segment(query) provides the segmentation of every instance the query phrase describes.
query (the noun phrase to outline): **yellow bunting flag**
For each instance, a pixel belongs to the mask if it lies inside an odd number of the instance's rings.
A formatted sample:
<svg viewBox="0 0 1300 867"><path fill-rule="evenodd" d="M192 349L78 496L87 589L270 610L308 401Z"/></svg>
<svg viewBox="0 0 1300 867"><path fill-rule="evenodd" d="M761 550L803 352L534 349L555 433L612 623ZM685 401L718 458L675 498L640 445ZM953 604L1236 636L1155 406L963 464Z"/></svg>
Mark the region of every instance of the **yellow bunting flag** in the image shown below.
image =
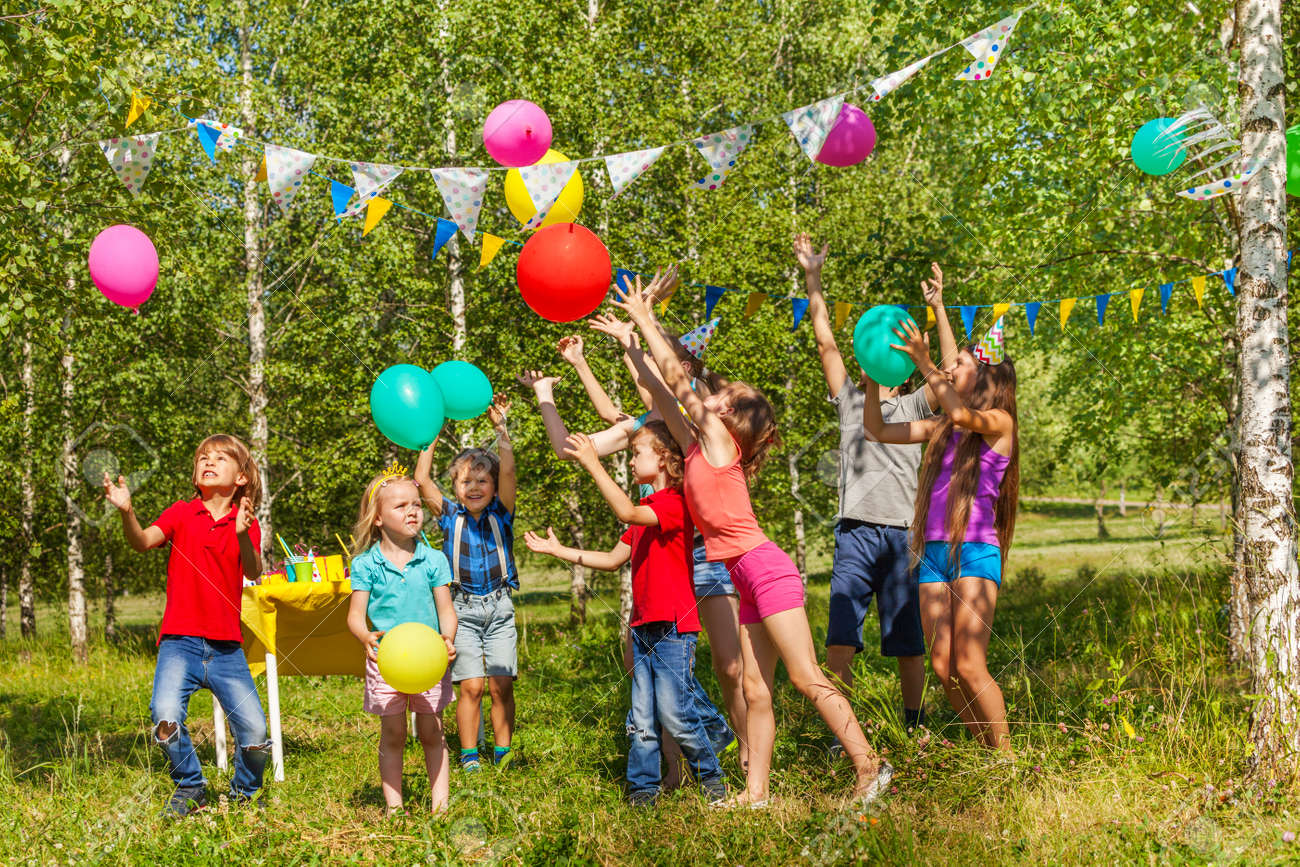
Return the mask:
<svg viewBox="0 0 1300 867"><path fill-rule="evenodd" d="M1199 308L1201 307L1206 284L1206 276L1191 278L1191 285L1194 296Z"/></svg>
<svg viewBox="0 0 1300 867"><path fill-rule="evenodd" d="M834 324L833 328L837 331L842 328L852 308L851 302L836 302L834 312Z"/></svg>
<svg viewBox="0 0 1300 867"><path fill-rule="evenodd" d="M928 330L937 324L937 320L936 315L932 307L926 306L926 319L924 329Z"/></svg>
<svg viewBox="0 0 1300 867"><path fill-rule="evenodd" d="M253 180L255 183L262 182L266 182L268 179L266 160L264 156L259 168Z"/></svg>
<svg viewBox="0 0 1300 867"><path fill-rule="evenodd" d="M765 293L759 292L751 292L749 296L743 314L743 318L748 318L758 311L766 297Z"/></svg>
<svg viewBox="0 0 1300 867"><path fill-rule="evenodd" d="M679 287L674 287L670 293L660 302L659 307L660 315L666 315L669 304L677 292Z"/></svg>
<svg viewBox="0 0 1300 867"><path fill-rule="evenodd" d="M1134 321L1137 323L1140 304L1145 290L1144 288L1140 288L1129 291L1132 314Z"/></svg>
<svg viewBox="0 0 1300 867"><path fill-rule="evenodd" d="M1009 310L1012 304L1008 303L998 303L993 305L992 317L994 322L995 322L1002 318Z"/></svg>
<svg viewBox="0 0 1300 867"><path fill-rule="evenodd" d="M1077 300L1076 298L1067 298L1060 301L1060 325L1064 329L1071 312L1075 305Z"/></svg>
<svg viewBox="0 0 1300 867"><path fill-rule="evenodd" d="M503 244L505 239L488 233L484 233L480 258L479 269L486 267L495 257Z"/></svg>
<svg viewBox="0 0 1300 867"><path fill-rule="evenodd" d="M371 231L391 208L392 202L382 197L377 196L370 199L367 205L365 219L363 229L363 237Z"/></svg>
<svg viewBox="0 0 1300 867"><path fill-rule="evenodd" d="M149 107L153 101L147 97L141 98L138 93L133 91L132 97L132 101L125 124L125 127L129 128Z"/></svg>

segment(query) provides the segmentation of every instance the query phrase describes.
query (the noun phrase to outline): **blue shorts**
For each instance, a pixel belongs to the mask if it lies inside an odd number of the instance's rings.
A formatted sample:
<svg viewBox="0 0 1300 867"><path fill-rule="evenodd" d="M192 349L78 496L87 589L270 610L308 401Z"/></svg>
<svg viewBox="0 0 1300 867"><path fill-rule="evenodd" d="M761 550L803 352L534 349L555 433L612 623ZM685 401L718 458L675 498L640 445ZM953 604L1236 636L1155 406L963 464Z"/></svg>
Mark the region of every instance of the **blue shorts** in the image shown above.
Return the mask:
<svg viewBox="0 0 1300 867"><path fill-rule="evenodd" d="M978 577L990 580L1000 587L1002 568L1001 550L997 545L977 542L962 542L960 553L960 575L954 574L954 565L951 561L949 543L940 541L932 541L925 544L924 556L919 567L919 583L949 583L960 577Z"/></svg>
<svg viewBox="0 0 1300 867"><path fill-rule="evenodd" d="M880 621L882 655L892 657L923 655L925 648L919 610L918 590L909 566L908 531L903 528L843 519L836 524L834 561L831 582L827 646L853 646L858 652L863 649L861 635L866 614L874 596Z"/></svg>
<svg viewBox="0 0 1300 867"><path fill-rule="evenodd" d="M694 547L693 554L694 569L693 574L695 595L699 598L712 596L737 595L725 562L708 562L703 544Z"/></svg>

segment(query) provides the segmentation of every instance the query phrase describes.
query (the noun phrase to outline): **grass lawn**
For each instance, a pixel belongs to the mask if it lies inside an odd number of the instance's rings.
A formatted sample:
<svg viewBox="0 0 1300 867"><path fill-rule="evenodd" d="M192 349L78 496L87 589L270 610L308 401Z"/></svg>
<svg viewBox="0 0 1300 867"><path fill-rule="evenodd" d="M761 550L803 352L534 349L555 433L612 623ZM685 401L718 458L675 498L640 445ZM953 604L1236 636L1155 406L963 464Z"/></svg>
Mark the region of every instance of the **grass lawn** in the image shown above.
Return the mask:
<svg viewBox="0 0 1300 867"><path fill-rule="evenodd" d="M71 665L60 611L42 607L39 638L27 644L11 639L0 646L0 861L7 863L524 863L846 864L862 861L912 863L1292 863L1300 854L1282 835L1300 828L1291 794L1243 792L1248 702L1244 680L1224 663L1226 575L1217 523L1193 529L1185 515L1157 539L1146 516L1109 517L1110 539L1098 541L1091 507L1045 503L1022 515L998 611L989 662L1007 697L1017 759L1001 764L966 738L937 688L927 691L931 733L909 737L898 724L897 685L890 666L871 650L879 637L870 619L853 702L872 740L899 769L892 794L865 814L845 807L852 768L827 756L828 734L810 706L779 676L772 810L764 813L710 811L690 788L670 795L651 813L632 812L622 801L628 683L621 671L612 579L590 603L587 625L569 629L565 572L528 572L520 599L522 677L518 685L520 768L468 777L453 770L451 813L384 820L376 766L378 723L360 710L361 683L344 677L282 680L287 781L269 786L264 813L213 808L185 821L165 821L157 815L171 789L162 753L149 743L149 701L159 596L122 600L123 637L111 645L97 641L89 666ZM214 794L229 783L214 764L210 698L202 692L192 701L190 724ZM824 636L830 561L823 552L810 558L809 611L817 642ZM415 808L429 796L417 745L407 754L407 804ZM697 669L716 696L706 643ZM733 758L728 766L732 785L743 784Z"/></svg>

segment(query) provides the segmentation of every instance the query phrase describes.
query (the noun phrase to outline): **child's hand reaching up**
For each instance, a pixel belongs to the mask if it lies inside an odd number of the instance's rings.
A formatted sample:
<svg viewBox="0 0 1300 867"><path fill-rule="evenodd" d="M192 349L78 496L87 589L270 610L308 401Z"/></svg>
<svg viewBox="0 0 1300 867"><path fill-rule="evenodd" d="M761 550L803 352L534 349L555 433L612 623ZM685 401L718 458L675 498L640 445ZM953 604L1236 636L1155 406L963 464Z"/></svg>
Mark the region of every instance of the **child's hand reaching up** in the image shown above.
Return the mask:
<svg viewBox="0 0 1300 867"><path fill-rule="evenodd" d="M510 405L509 399L503 393L498 393L494 395L492 404L488 407L487 412L489 418L495 430L501 433L504 429L507 416Z"/></svg>
<svg viewBox="0 0 1300 867"><path fill-rule="evenodd" d="M247 532L254 518L252 501L248 496L241 497L238 507L235 523L235 530L237 534L243 534Z"/></svg>
<svg viewBox="0 0 1300 867"><path fill-rule="evenodd" d="M930 363L929 344L928 335L920 331L914 321L909 318L903 320L892 332L902 341L902 345L890 343L891 348L906 352L912 359L918 368Z"/></svg>
<svg viewBox="0 0 1300 867"><path fill-rule="evenodd" d="M622 300L611 300L611 305L626 312L634 323L642 329L653 327L655 320L653 309L654 297L649 287L643 288L638 275L634 287L625 294Z"/></svg>
<svg viewBox="0 0 1300 867"><path fill-rule="evenodd" d="M665 269L658 271L647 286L646 290L650 295L652 302L664 301L672 295L680 284L677 266L674 264Z"/></svg>
<svg viewBox="0 0 1300 867"><path fill-rule="evenodd" d="M576 365L584 360L583 350L584 346L581 336L574 335L561 338L557 346L557 350L563 359L571 365Z"/></svg>
<svg viewBox="0 0 1300 867"><path fill-rule="evenodd" d="M564 453L568 457L574 459L583 466L590 466L594 464L599 464L599 455L592 441L585 433L575 433L568 436Z"/></svg>
<svg viewBox="0 0 1300 867"><path fill-rule="evenodd" d="M517 378L521 385L539 391L544 390L549 393L560 378L548 375L539 370L523 370Z"/></svg>
<svg viewBox="0 0 1300 867"><path fill-rule="evenodd" d="M525 543L530 550L536 553L555 555L561 547L552 527L547 527L547 536L543 537L531 531L527 531L524 536Z"/></svg>
<svg viewBox="0 0 1300 867"><path fill-rule="evenodd" d="M613 336L626 350L635 344L635 327L633 323L619 319L609 314L599 314L588 320L589 328Z"/></svg>
<svg viewBox="0 0 1300 867"><path fill-rule="evenodd" d="M828 254L829 243L825 244L819 254L815 249L808 233L800 233L795 236L794 243L794 252L799 263L806 272L820 272Z"/></svg>
<svg viewBox="0 0 1300 867"><path fill-rule="evenodd" d="M931 266L932 272L932 278L922 280L921 284L924 300L930 307L941 310L943 306L943 275L941 269L937 263L932 262Z"/></svg>
<svg viewBox="0 0 1300 867"><path fill-rule="evenodd" d="M105 497L108 502L119 510L125 512L131 508L131 495L124 476L119 475L117 483L113 484L106 470L104 471L103 482Z"/></svg>

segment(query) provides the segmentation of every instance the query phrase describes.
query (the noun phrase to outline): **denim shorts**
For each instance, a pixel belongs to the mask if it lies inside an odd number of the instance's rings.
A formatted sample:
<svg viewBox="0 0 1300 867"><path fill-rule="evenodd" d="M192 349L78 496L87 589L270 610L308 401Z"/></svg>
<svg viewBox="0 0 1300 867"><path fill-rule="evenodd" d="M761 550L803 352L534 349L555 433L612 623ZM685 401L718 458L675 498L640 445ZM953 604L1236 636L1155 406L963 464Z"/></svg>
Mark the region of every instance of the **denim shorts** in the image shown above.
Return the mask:
<svg viewBox="0 0 1300 867"><path fill-rule="evenodd" d="M1000 587L1002 567L1001 552L997 545L977 542L965 542L961 544L959 569L960 575L956 574L950 555L951 551L948 543L939 541L925 543L925 550L919 571L919 583L950 583L960 577L980 577L992 581Z"/></svg>
<svg viewBox="0 0 1300 867"><path fill-rule="evenodd" d="M693 549L693 565L694 592L697 598L738 594L731 580L730 574L724 562L711 562L707 560L704 546L701 544Z"/></svg>
<svg viewBox="0 0 1300 867"><path fill-rule="evenodd" d="M474 595L459 591L453 593L453 601L458 620L455 642L457 656L452 665L452 680L457 683L469 679L488 677L517 677L517 635L513 602L509 592L497 591L483 595Z"/></svg>
<svg viewBox="0 0 1300 867"><path fill-rule="evenodd" d="M880 624L881 654L888 657L920 656L925 650L919 610L919 596L913 572L909 567L908 529L842 518L834 530L835 545L826 646L853 646L858 652L863 649L861 637L866 615L875 599Z"/></svg>

